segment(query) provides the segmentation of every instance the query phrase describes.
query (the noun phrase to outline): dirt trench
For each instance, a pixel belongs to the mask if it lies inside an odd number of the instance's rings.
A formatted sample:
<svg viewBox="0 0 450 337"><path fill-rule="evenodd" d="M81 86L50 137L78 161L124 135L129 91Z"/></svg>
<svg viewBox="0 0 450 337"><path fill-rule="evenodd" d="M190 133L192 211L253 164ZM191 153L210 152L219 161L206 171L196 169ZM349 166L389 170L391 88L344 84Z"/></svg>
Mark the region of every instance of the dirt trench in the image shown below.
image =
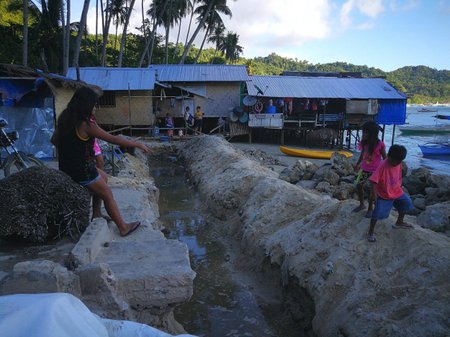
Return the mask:
<svg viewBox="0 0 450 337"><path fill-rule="evenodd" d="M316 195L279 179L277 173L251 159L220 137L202 136L181 145L178 153L184 158L191 180L203 197L205 208L225 225L224 231L239 241L241 253L245 256L248 268L263 272L270 272L283 288L286 298L285 309L305 323L301 326L311 335L324 336L447 336L450 332L450 285L450 240L428 230L416 226L410 231L392 230L393 216L377 225L378 242L372 245L365 240L368 223L363 216L350 212L356 204L355 200L340 201L327 197Z"/></svg>

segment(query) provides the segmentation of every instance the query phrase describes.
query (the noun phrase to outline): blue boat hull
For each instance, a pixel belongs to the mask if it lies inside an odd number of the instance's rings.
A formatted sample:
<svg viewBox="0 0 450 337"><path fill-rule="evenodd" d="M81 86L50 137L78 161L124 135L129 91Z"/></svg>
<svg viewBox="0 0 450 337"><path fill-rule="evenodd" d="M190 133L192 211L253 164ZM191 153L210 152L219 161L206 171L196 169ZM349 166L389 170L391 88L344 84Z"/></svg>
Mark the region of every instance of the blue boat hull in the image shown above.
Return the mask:
<svg viewBox="0 0 450 337"><path fill-rule="evenodd" d="M441 145L435 144L437 145L418 145L421 150L424 157L445 156L450 156L450 146L448 145Z"/></svg>

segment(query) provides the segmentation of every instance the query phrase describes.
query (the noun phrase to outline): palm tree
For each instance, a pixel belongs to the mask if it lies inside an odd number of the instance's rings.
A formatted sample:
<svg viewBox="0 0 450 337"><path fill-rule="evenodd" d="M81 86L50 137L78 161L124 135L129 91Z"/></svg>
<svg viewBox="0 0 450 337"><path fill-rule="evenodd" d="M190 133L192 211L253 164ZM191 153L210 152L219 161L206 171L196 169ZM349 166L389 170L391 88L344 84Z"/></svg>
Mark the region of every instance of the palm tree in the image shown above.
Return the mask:
<svg viewBox="0 0 450 337"><path fill-rule="evenodd" d="M205 27L205 24L210 17L211 10L217 12L217 14L222 13L230 16L232 15L231 11L227 5L227 0L202 0L203 5L195 9L196 13L200 13L199 18L199 22L197 27L189 41L186 45L182 56L179 64L183 64L191 46L196 37L201 29Z"/></svg>
<svg viewBox="0 0 450 337"><path fill-rule="evenodd" d="M61 9L60 7L61 15L61 22L63 38L63 50L62 75L66 75L68 70L69 64L69 60L70 38L71 33L70 24L70 0L66 0L66 4L63 0L61 0ZM67 9L65 12L65 7Z"/></svg>
<svg viewBox="0 0 450 337"><path fill-rule="evenodd" d="M231 32L227 32L227 34L224 40L222 45L219 47L221 52L225 53L225 58L230 61L234 63L239 59L239 55L243 52L243 47L238 44L239 40L239 36L235 33Z"/></svg>
<svg viewBox="0 0 450 337"><path fill-rule="evenodd" d="M122 67L123 52L126 44L126 40L127 34L126 36L127 29L129 22L133 9L135 1L136 0L131 0L127 14L125 18L120 47L120 49L118 61L118 67Z"/></svg>
<svg viewBox="0 0 450 337"><path fill-rule="evenodd" d="M84 0L84 3L81 17L80 21L80 25L78 33L76 40L76 42L73 59L73 65L74 67L78 67L79 56L80 52L81 43L84 32L86 28L86 23L89 6L90 0Z"/></svg>
<svg viewBox="0 0 450 337"><path fill-rule="evenodd" d="M225 39L225 33L224 35L225 30L225 26L221 24L215 26L213 31L211 35L208 38L208 42L213 43L215 46L215 52L214 56L215 56L217 51L219 51L220 47L223 43Z"/></svg>
<svg viewBox="0 0 450 337"><path fill-rule="evenodd" d="M110 14L115 25L115 36L114 45L113 49L116 50L118 34L118 26L124 24L125 20L126 17L128 12L126 7L124 7L125 1L123 0L112 0L111 6L111 10Z"/></svg>
<svg viewBox="0 0 450 337"><path fill-rule="evenodd" d="M34 17L38 24L32 27L32 39L37 41L37 49L36 54L39 54L41 59L42 65L45 71L60 71L60 64L61 54L60 44L55 44L54 41L58 41L61 35L60 18L60 8L61 4L60 0L40 0L40 6L38 6L32 1L28 1L28 13Z"/></svg>
<svg viewBox="0 0 450 337"><path fill-rule="evenodd" d="M206 31L197 55L195 61L196 64L198 60L203 49L204 44L211 31L213 31L218 27L223 27L224 30L225 28L222 19L219 13L219 11L223 12L231 17L232 15L231 11L230 10L226 5L225 7L227 8L222 8L216 7L209 13L209 17L206 21ZM197 8L198 12L202 14L203 10L202 6L201 6Z"/></svg>
<svg viewBox="0 0 450 337"><path fill-rule="evenodd" d="M189 35L192 22L195 10L195 6L197 2L196 0L192 0L192 2L189 0L188 1L188 11L190 14L190 18L188 28L186 35L185 43L184 45L186 46L188 42Z"/></svg>
<svg viewBox="0 0 450 337"><path fill-rule="evenodd" d="M187 10L188 4L188 0L169 0L170 2L169 8L166 11L162 18L162 23L165 28L165 63L168 64L168 49L170 28L174 27L176 23L180 23L179 27L181 29L181 18L185 16ZM179 35L181 30L179 29L177 39L176 46L178 43Z"/></svg>
<svg viewBox="0 0 450 337"><path fill-rule="evenodd" d="M105 9L103 12L103 1L101 1L102 22L103 26L102 50L102 54L101 65L104 67L106 64L106 49L108 41L109 30L112 17L111 13L112 9L111 0L106 0Z"/></svg>
<svg viewBox="0 0 450 337"><path fill-rule="evenodd" d="M150 66L153 52L153 46L155 38L157 25L161 25L163 16L166 10L169 1L161 0L154 0L150 8L147 13L152 19L153 25L151 33L146 42L145 47L140 59L138 67L141 67L145 57L147 55L150 45L151 45L150 51L148 57L148 64Z"/></svg>
<svg viewBox="0 0 450 337"><path fill-rule="evenodd" d="M189 0L176 0L177 4L177 16L175 21L177 21L174 23L178 23L178 28L177 39L175 45L173 56L173 58L175 58L177 53L179 40L181 29L182 24L181 24L183 16L184 17L185 17L188 11L190 6L192 6L191 1Z"/></svg>
<svg viewBox="0 0 450 337"><path fill-rule="evenodd" d="M28 0L23 0L23 37L22 58L22 63L25 68L28 64Z"/></svg>

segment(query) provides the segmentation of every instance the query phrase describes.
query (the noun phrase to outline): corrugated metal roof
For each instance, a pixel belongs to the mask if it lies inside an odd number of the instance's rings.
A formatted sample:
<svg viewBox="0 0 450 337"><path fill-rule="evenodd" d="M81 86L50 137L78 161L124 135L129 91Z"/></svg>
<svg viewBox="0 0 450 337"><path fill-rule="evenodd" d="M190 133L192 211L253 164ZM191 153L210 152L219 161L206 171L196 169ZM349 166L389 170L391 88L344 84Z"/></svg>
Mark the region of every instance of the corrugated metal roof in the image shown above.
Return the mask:
<svg viewBox="0 0 450 337"><path fill-rule="evenodd" d="M99 86L104 90L153 90L155 83L155 73L153 69L149 68L123 68L101 67L84 67L80 68L80 79L85 82ZM76 79L76 68L69 68L67 78Z"/></svg>
<svg viewBox="0 0 450 337"><path fill-rule="evenodd" d="M168 65L151 65L150 68L156 69L156 77L158 82L240 82L250 80L245 66L239 65L223 65L201 64L186 64L178 65L170 64Z"/></svg>
<svg viewBox="0 0 450 337"><path fill-rule="evenodd" d="M331 98L356 99L406 99L405 95L398 91L383 79L379 78L345 78L323 77L306 77L284 76L250 76L251 81L247 81L247 88L250 96L280 97L305 98L322 98L326 99Z"/></svg>

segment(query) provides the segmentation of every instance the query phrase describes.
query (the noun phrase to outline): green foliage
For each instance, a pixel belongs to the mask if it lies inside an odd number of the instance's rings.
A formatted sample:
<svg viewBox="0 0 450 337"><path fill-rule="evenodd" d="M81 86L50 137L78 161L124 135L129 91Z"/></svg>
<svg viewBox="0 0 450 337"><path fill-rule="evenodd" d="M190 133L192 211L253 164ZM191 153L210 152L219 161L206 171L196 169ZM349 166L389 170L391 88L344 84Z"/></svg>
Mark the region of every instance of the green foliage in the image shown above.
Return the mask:
<svg viewBox="0 0 450 337"><path fill-rule="evenodd" d="M406 66L391 72L385 72L379 69L362 65L355 65L344 62L337 62L322 64L313 64L308 61L295 58L286 58L273 53L263 57L256 57L251 59L239 58L240 51L245 48L238 45L238 37L235 33L234 39L230 43L230 51L227 55L225 45L219 50L212 48L203 49L197 63L214 64L224 64L229 63L245 65L250 75L280 75L283 71L358 72L365 77L384 77L399 90L405 92L410 98L410 103L434 103L438 101L442 103L450 102L450 70L438 70L424 66ZM28 62L30 67L44 69L40 54L44 50L49 70L56 73L60 72L62 67L62 33L55 16L47 17L42 13L32 9L30 13L29 30L29 58ZM0 63L11 63L20 64L22 59L22 14L20 5L23 1L13 0L1 0L0 6ZM100 66L102 40L100 35L96 44L94 35L88 34L82 43L79 62L80 66ZM143 36L129 33L124 51L123 67L137 67L145 44ZM165 49L163 36L157 34L152 59L152 64L161 64L165 62ZM115 35L110 34L107 47L107 66L116 66L119 54L119 44L114 46ZM168 43L169 63L178 64L183 54L184 47L182 43L178 44L177 49L173 43ZM191 46L184 63L188 64L195 62L199 48ZM72 32L70 57L72 57L76 33ZM57 13L58 0L47 2L52 4L53 13Z"/></svg>

